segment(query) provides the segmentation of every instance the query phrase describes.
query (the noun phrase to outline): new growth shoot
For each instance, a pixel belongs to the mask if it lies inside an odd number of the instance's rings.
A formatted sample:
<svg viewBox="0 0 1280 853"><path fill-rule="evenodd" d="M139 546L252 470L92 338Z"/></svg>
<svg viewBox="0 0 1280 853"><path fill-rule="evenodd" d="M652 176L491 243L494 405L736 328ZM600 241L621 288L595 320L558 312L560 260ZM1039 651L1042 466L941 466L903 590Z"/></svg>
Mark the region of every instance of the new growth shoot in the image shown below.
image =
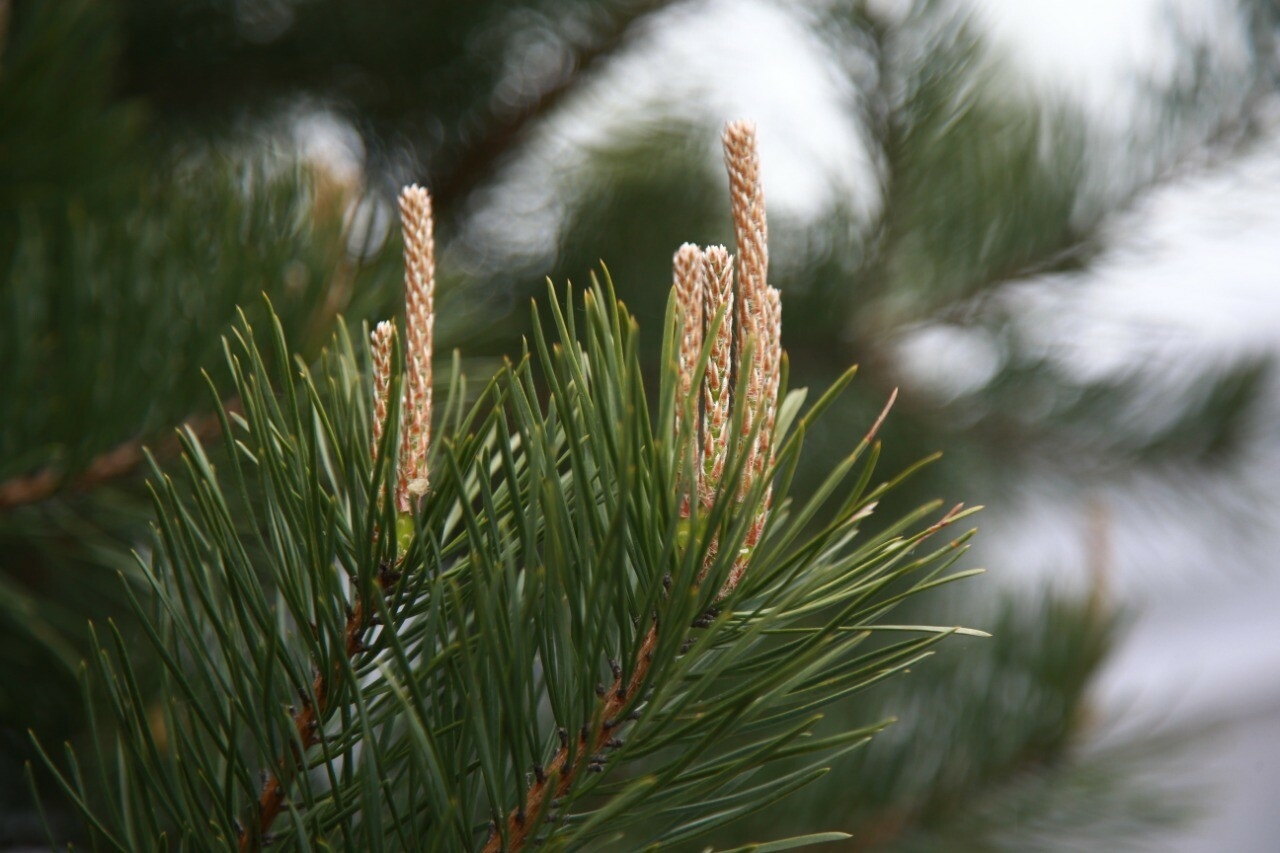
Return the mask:
<svg viewBox="0 0 1280 853"><path fill-rule="evenodd" d="M687 430L678 416L675 429L681 458L695 457L690 494L685 496L681 514L687 518L693 498L708 512L718 497L731 448L744 465L736 500L741 503L772 467L774 430L781 368L781 307L779 291L768 284L767 224L754 125L746 120L729 123L722 138L729 180L731 209L738 252L736 301L733 283L733 258L722 245L703 249L687 243L675 253L673 275L682 332L679 354L679 400L693 400L693 422ZM765 496L720 596L728 595L742 579L753 548L759 540L768 516L770 486L766 486ZM692 391L705 335L715 335L704 375L701 412ZM746 391L743 399L734 401L741 425L738 435L730 435L734 421L730 397L736 383Z"/></svg>
<svg viewBox="0 0 1280 853"><path fill-rule="evenodd" d="M398 463L394 501L397 512L397 542L403 552L413 531L413 514L429 485L427 458L430 442L432 410L432 367L435 273L432 206L427 189L415 185L404 188L399 197L404 242L406 331L404 392L401 398ZM388 410L391 379L391 351L395 335L394 325L387 320L378 324L371 336L371 348L374 371L374 393L373 456L376 463Z"/></svg>

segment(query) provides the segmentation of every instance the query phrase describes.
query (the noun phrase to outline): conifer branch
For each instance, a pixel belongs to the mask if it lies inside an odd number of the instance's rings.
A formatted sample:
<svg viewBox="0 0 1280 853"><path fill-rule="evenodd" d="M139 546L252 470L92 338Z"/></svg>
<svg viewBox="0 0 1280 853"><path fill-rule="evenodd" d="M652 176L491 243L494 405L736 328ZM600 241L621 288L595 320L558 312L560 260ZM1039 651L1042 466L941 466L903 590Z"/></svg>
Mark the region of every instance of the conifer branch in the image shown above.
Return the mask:
<svg viewBox="0 0 1280 853"><path fill-rule="evenodd" d="M400 198L404 243L406 319L405 404L400 410L402 422L395 502L400 517L410 519L428 485L427 467L432 409L432 371L434 312L434 242L430 195L418 185L404 188ZM302 768L307 751L319 742L321 728L344 671L344 660L337 660L330 672L317 674L312 685L312 694L291 717L297 739L286 756L282 756L266 781L259 796L252 828L244 826L239 833L240 853L257 850L283 808L289 781ZM394 324L384 320L375 327L370 340L374 393L371 457L376 461L389 406L391 379L391 351L395 338ZM371 600L361 596L350 610L343 630L345 659L353 663L365 648L363 637L370 624ZM374 595L384 595L399 574L384 568L375 574Z"/></svg>
<svg viewBox="0 0 1280 853"><path fill-rule="evenodd" d="M708 325L720 319L704 379L705 435L694 492L705 509L724 498L743 504L748 494L771 471L772 443L781 361L781 309L779 292L767 285L767 231L754 124L740 121L728 124L724 136L724 152L730 179L731 205L738 248L738 346L734 347L732 318L734 302L731 255L721 246L702 250L688 243L680 247L673 260L673 287L681 322L678 374L679 409L693 396L694 373ZM605 749L619 716L648 676L658 637L657 619L639 646L626 683L620 673L603 696L596 729L583 728L574 742L567 738L527 792L523 803L506 818L505 850L520 851L550 801L567 795L581 771ZM738 402L741 432L736 441L745 462L736 496L725 498L720 489L732 438L729 417L731 374L746 380L746 399ZM767 520L767 503L762 500L749 531L743 552L736 557L715 598L719 602L739 585ZM495 825L483 853L496 853L503 849L504 836ZM713 537L699 579L705 577L715 559L718 543ZM681 423L677 415L675 445L680 454ZM697 429L698 406L694 404L694 433ZM688 516L688 501L682 504L682 516Z"/></svg>
<svg viewBox="0 0 1280 853"><path fill-rule="evenodd" d="M724 247L683 246L675 257L657 436L654 432L635 324L611 290L598 284L584 296L585 335L579 336L574 301L553 304L558 341L535 324L534 357L500 374L470 412L445 405L450 443L439 449L426 500L430 440L434 257L430 197L414 186L403 193L407 326L378 323L368 341L372 381L366 384L344 329L317 383L308 370L277 387L248 322L236 333L246 359L226 353L245 412L218 470L195 442L185 445L190 490L165 477L156 485L158 549L145 574L162 606L146 634L165 667L161 741L149 706L118 687L132 678L130 655L121 642L94 658L94 677L119 733L97 753L120 764L119 781L97 815L91 783L44 757L64 790L82 806L95 836L118 849L201 844L208 828L241 851L258 851L279 833L367 850L411 847L407 814L440 849L493 851L564 842L575 848L634 827L658 844L674 844L788 794L824 772L823 763L871 736L871 727L814 739L815 708L910 665L951 629L889 625L926 636L872 650L858 649L864 624L913 593L965 575L940 576L968 537L916 558L911 553L926 537L964 515L954 512L921 533L850 539L890 483L870 487L877 454L861 446L835 466L821 492L770 517L771 478L797 464L808 425L843 389L851 372L804 412L798 394L781 411L781 297L762 274L764 210L752 140L726 149L733 170L749 173L746 255L735 291L733 258ZM588 780L642 757L653 774L594 790ZM227 496L249 492L264 486L247 524ZM547 702L563 728L556 743L542 745ZM761 767L804 757L807 766L770 776ZM926 507L901 520L898 530L926 526ZM575 805L591 790L608 802L585 813ZM544 404L533 365L541 365L550 399ZM289 351L277 320L273 353ZM596 664L607 654L612 677L599 680ZM482 814L494 819L486 838L475 827ZM468 396L455 376L451 401ZM740 313L753 286L755 311ZM533 781L512 789L532 764ZM908 576L937 566L912 587Z"/></svg>
<svg viewBox="0 0 1280 853"><path fill-rule="evenodd" d="M628 40L636 28L644 25L653 14L661 12L673 0L647 0L631 7L626 14L614 16L610 28L591 44L578 50L574 56L571 71L513 111L482 128L480 137L467 146L465 155L432 180L435 199L445 208L460 202L478 186L492 177L495 168L531 128L551 114L563 103L589 81L602 65L609 61Z"/></svg>
<svg viewBox="0 0 1280 853"><path fill-rule="evenodd" d="M146 450L159 458L170 456L180 451L181 445L176 436L171 436L148 445L143 438L129 439L94 457L80 473L68 479L63 471L54 466L48 466L31 474L15 476L0 483L0 512L43 501L63 492L83 492L113 480L130 475L146 462ZM202 441L214 438L221 432L221 419L216 415L207 415L185 421L178 429L191 432ZM239 410L238 400L230 400L222 405L229 414Z"/></svg>
<svg viewBox="0 0 1280 853"><path fill-rule="evenodd" d="M288 783L302 767L306 752L319 742L321 726L330 708L330 700L340 681L343 670L342 661L337 661L330 673L317 675L312 685L312 694L291 717L297 740L291 747L289 755L281 757L274 772L268 775L258 799L253 826L241 828L238 847L241 853L258 850L284 805ZM363 637L369 625L364 600L357 600L344 626L344 655L352 662L364 648ZM378 572L374 578L379 594L384 593L395 575L388 572Z"/></svg>
<svg viewBox="0 0 1280 853"><path fill-rule="evenodd" d="M496 853L522 850L529 838L529 833L539 824L539 820L554 801L567 795L581 772L594 763L594 759L606 751L614 730L622 721L621 714L640 689L648 675L658 638L658 628L654 624L641 642L629 679L617 676L605 693L598 718L600 724L594 729L582 728L574 740L563 736L561 745L549 763L536 774L534 783L527 792L524 805L508 816L505 849L502 836L495 827L483 849L483 853Z"/></svg>

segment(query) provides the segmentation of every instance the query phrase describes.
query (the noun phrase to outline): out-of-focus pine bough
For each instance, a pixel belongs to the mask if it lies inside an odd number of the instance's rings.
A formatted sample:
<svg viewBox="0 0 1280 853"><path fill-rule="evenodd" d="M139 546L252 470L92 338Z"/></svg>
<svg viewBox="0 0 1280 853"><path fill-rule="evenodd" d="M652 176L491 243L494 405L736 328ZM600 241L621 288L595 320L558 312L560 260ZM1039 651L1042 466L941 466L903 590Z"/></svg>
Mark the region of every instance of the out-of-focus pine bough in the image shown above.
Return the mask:
<svg viewBox="0 0 1280 853"><path fill-rule="evenodd" d="M242 303L254 318L265 319L260 293L271 293L279 317L299 347L313 354L330 335L337 311L346 306L355 269L343 249L341 205L326 204L306 172L198 150L181 155L151 143L142 104L119 100L111 88L119 44L99 3L3 3L0 54L0 361L0 575L0 807L6 815L0 843L33 843L40 835L21 776L31 726L59 741L85 729L75 680L87 647L86 618L126 612L119 573L138 580L129 551L146 540L145 444L162 456L177 451L172 432L181 423L206 436L218 428L201 370L224 376L220 340Z"/></svg>

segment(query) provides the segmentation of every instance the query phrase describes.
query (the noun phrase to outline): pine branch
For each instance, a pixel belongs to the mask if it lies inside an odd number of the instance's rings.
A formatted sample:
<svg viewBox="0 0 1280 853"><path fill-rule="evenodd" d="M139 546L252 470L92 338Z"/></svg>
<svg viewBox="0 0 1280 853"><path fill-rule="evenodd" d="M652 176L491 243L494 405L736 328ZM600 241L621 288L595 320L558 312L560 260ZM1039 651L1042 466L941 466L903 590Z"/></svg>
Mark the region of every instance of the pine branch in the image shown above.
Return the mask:
<svg viewBox="0 0 1280 853"><path fill-rule="evenodd" d="M765 461L772 462L771 444L779 383L780 312L776 289L767 286L767 229L754 124L740 121L729 124L724 135L725 162L730 176L732 213L739 247L739 333L734 370L746 392L739 406L740 432L719 428L725 418L730 364L716 363L714 380L707 374L708 422L707 456L712 471L722 470L733 442L746 461L737 503L743 503L755 484L769 476ZM732 347L726 343L733 306L732 291L727 287L728 255L720 248L704 251L686 243L673 259L673 289L681 314L681 339L679 349L679 407L675 416L677 454L683 458L682 439L697 448L698 418L696 368L703 341L714 330L703 327L721 320L712 345L721 360L728 357ZM567 737L549 764L550 776L540 770L522 805L507 817L505 834L495 827L483 851L521 850L546 805L549 790L555 799L568 793L581 772L608 743L619 716L648 678L659 629L655 620L639 647L626 684L619 669L612 686L604 691L595 730L584 724L572 750ZM767 511L767 501L749 531L745 548L715 595L717 601L734 591L746 570L750 551L759 541ZM687 518L694 500L716 495L716 478L705 488L701 486L702 461L698 461L681 502L681 514ZM714 544L703 570L704 576L716 557ZM682 424L685 409L694 415L688 424Z"/></svg>
<svg viewBox="0 0 1280 853"><path fill-rule="evenodd" d="M191 434L184 435L185 482L155 481L157 544L141 570L155 606L134 601L151 650L162 664L161 727L136 683L127 645L117 634L90 665L101 779L82 772L74 755L45 763L99 841L128 849L209 841L255 852L276 832L361 849L410 846L422 833L443 851L522 849L546 836L580 845L630 829L671 845L759 809L823 775L829 760L865 742L880 724L819 737L817 708L911 666L955 629L916 625L911 639L863 650L867 627L904 598L972 573L947 574L968 536L917 555L917 548L960 513L929 526L935 503L860 537L859 524L902 477L871 485L878 449L871 434L834 466L822 487L799 504L786 496L806 433L853 377L851 371L806 410L802 390L784 394L776 333L779 305L760 300L761 314L738 322L739 348L698 394L711 362L734 350L727 251L706 251L702 284L669 301L659 408L652 422L635 322L599 283L577 305L552 302L556 342L536 322L531 358L503 370L465 416L455 371L432 458L430 490L419 496L404 471L424 473L424 326L398 337L391 325L377 325L369 349L374 376L364 378L343 329L317 375L286 370L288 347L278 320L269 359L244 320L226 359L245 414L222 424L227 453L215 467ZM407 245L408 289L429 288L430 275L411 272L430 248ZM410 323L431 304L428 293L410 293ZM721 418L699 437L699 405ZM792 758L805 766L781 774L759 771ZM697 359L681 332L700 325ZM601 795L586 812L572 808L590 791ZM406 243L423 239L430 229L406 227ZM646 775L622 779L614 770L641 766ZM561 736L544 730L548 706ZM705 471L717 484L707 503ZM476 824L491 817L489 838Z"/></svg>
<svg viewBox="0 0 1280 853"><path fill-rule="evenodd" d="M45 500L63 492L85 492L110 481L131 475L145 464L148 452L158 458L168 458L180 452L182 446L175 435L149 444L142 438L128 440L93 458L80 473L68 480L63 471L53 466L48 466L28 475L17 476L0 483L0 512ZM206 415L185 422L176 429L183 431L189 431L202 441L214 438L221 432L221 421L218 415ZM224 404L227 412L238 412L238 401L232 400Z"/></svg>
<svg viewBox="0 0 1280 853"><path fill-rule="evenodd" d="M435 273L434 227L430 196L419 186L405 187L400 197L404 246L406 331L405 369L407 373L405 405L394 410L403 414L394 503L400 517L410 520L427 488L427 461L432 413L432 375ZM279 759L276 772L269 776L258 799L254 829L241 829L238 846L242 853L257 850L284 806L289 781L302 767L307 751L319 742L321 723L328 717L330 702L345 669L344 661L335 661L331 671L315 676L311 695L291 717L297 740L290 747L290 754ZM374 455L376 459L385 426L391 382L390 346L394 340L394 326L381 322L372 335L371 348L374 370ZM343 627L343 653L351 668L365 647L364 640L372 609L369 594L362 590ZM396 569L379 568L370 593L384 595L400 574L399 563Z"/></svg>
<svg viewBox="0 0 1280 853"><path fill-rule="evenodd" d="M607 689L600 692L602 698L594 724L584 725L571 745L569 733L561 731L561 745L547 765L534 767L535 782L528 790L524 804L507 817L505 834L493 829L481 853L523 850L531 834L560 800L569 794L583 770L603 769L605 755L616 742L614 732L625 720L624 712L637 700L649 674L659 636L659 625L655 624L649 630L641 643L628 679L618 675ZM961 516L963 505L957 505L926 529L919 541L924 541L948 527ZM726 578L717 599L731 592L741 576ZM694 627L705 626L716 616L711 610L696 621ZM879 425L878 421L869 434L873 436Z"/></svg>
<svg viewBox="0 0 1280 853"><path fill-rule="evenodd" d="M526 140L529 131L588 83L602 66L621 51L633 35L674 0L635 0L548 5L536 19L527 5L486 1L439 9L409 0L382 3L376 8L355 8L340 0L307 3L290 9L291 27L266 43L241 33L243 12L235 3L219 0L193 8L163 0L133 0L127 17L127 49L121 74L124 93L145 98L165 120L177 123L243 113L270 114L278 103L304 99L350 106L370 152L413 146L439 133L443 145L425 145L418 153L440 211L454 210ZM546 27L567 49L568 68L512 104L509 92L496 92L507 44L492 45L492 32L532 31ZM430 123L421 122L423 103L432 105ZM353 70L369 85L350 86Z"/></svg>
<svg viewBox="0 0 1280 853"><path fill-rule="evenodd" d="M545 768L535 768L535 781L527 793L524 805L509 815L506 834L493 831L483 849L483 853L498 853L504 849L512 851L523 849L532 831L539 825L546 809L554 806L556 800L567 795L583 770L604 763L600 760L613 738L613 732L623 720L623 713L638 695L648 676L658 638L658 627L656 623L648 632L641 643L629 677L625 681L620 673L604 694L595 726L583 726L572 747L567 733L562 734L562 745Z"/></svg>
<svg viewBox="0 0 1280 853"><path fill-rule="evenodd" d="M574 69L507 116L489 123L478 140L468 146L464 155L433 183L435 189L433 195L442 206L451 206L466 198L481 183L492 178L496 167L516 146L533 126L553 113L556 108L585 84L604 62L617 53L632 33L652 15L671 4L674 0L646 0L634 10L617 18L611 30L589 47L576 53Z"/></svg>
<svg viewBox="0 0 1280 853"><path fill-rule="evenodd" d="M673 296L679 315L677 408L674 417L676 458L684 459L691 449L697 449L692 478L687 477L679 511L686 522L695 501L713 513L717 501L730 501L753 516L743 544L713 599L719 603L740 585L767 519L775 454L773 443L781 369L781 310L778 290L768 285L767 226L754 124L741 121L729 123L722 139L731 188L731 207L738 244L738 337L733 336L734 297L730 281L730 255L721 247L703 250L686 243L673 258ZM616 664L612 686L597 691L601 698L592 720L572 739L562 732L561 745L546 767L538 767L522 804L506 817L504 832L495 824L482 853L522 850L551 804L569 794L583 770L603 769L603 758L624 713L636 701L650 674L660 628L657 617L639 645L627 677ZM739 486L727 496L722 479L730 457L738 457L742 466ZM736 375L739 384L737 412L731 428L728 417L730 373ZM712 538L698 580L705 578L716 562L719 540ZM704 349L710 359L702 395L696 394L699 355ZM951 523L963 507L957 506L923 534L924 539ZM706 402L706 448L698 442L700 395ZM693 627L709 625L717 615L713 609L694 619ZM887 414L887 406L863 442L868 444ZM752 495L763 495L753 511Z"/></svg>
<svg viewBox="0 0 1280 853"><path fill-rule="evenodd" d="M289 781L301 768L308 750L319 743L321 725L330 710L330 699L338 687L344 668L341 662L335 662L330 673L317 675L313 683L311 696L305 699L300 709L291 716L297 740L291 746L289 755L281 758L274 773L268 776L256 805L253 830L246 826L240 833L238 848L243 853L259 850L284 805ZM369 610L363 598L355 603L343 629L345 643L343 651L348 661L354 662L365 648L363 637L370 626ZM375 575L377 594L385 594L397 577L393 572L385 571Z"/></svg>

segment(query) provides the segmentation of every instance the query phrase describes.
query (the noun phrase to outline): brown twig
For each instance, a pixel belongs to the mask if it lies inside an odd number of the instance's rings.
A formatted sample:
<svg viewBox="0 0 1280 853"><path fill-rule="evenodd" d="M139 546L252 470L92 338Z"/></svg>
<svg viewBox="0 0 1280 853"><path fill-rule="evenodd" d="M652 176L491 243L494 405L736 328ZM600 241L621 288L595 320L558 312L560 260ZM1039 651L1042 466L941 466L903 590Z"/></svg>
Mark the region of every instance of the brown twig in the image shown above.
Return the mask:
<svg viewBox="0 0 1280 853"><path fill-rule="evenodd" d="M624 682L621 673L606 693L599 717L599 726L592 731L585 729L579 732L575 742L566 737L548 765L537 773L535 781L526 794L524 805L507 817L506 850L513 851L522 849L543 810L554 800L567 794L577 776L593 757L606 748L614 730L621 721L621 713L642 685L652 664L652 654L657 643L658 629L654 624L642 641L629 678ZM503 850L503 835L494 828L482 853L498 853ZM576 755L570 765L571 743L576 746Z"/></svg>
<svg viewBox="0 0 1280 853"><path fill-rule="evenodd" d="M43 501L61 492L82 492L108 481L130 474L145 461L145 450L148 446L141 437L125 441L93 458L81 473L69 478L58 467L48 466L28 475L17 476L0 483L0 511ZM182 425L203 441L217 436L221 429L221 418L216 415L206 415L186 422ZM154 455L164 457L176 454L182 445L175 434L149 445ZM238 410L239 402L233 399L223 406L228 413Z"/></svg>
<svg viewBox="0 0 1280 853"><path fill-rule="evenodd" d="M530 833L538 824L543 811L552 801L565 796L584 767L607 746L613 735L613 731L622 720L621 714L643 683L652 665L652 655L659 635L656 623L646 635L640 646L630 677L624 686L622 676L618 676L604 697L597 728L590 730L584 727L573 742L566 738L548 765L538 770L534 784L528 789L523 805L508 816L505 849L503 836L495 827L481 853L499 853L522 850ZM964 508L964 504L957 504L920 535L922 542L951 525ZM570 743L576 744L576 755L570 765ZM733 579L726 579L724 591L733 589Z"/></svg>
<svg viewBox="0 0 1280 853"><path fill-rule="evenodd" d="M307 751L319 742L321 725L329 707L329 701L342 675L343 667L341 661L335 662L331 674L317 674L312 687L313 699L308 699L302 707L292 715L292 723L297 735L297 742L291 746L290 755L281 757L277 764L277 770L268 777L259 796L254 820L251 826L242 827L239 836L239 850L243 853L258 850L284 805L286 793L286 779L299 769ZM364 649L363 636L368 626L364 601L360 599L352 609L344 627L344 652L348 661L352 661ZM395 577L393 573L379 572L375 579L379 593L384 593Z"/></svg>
<svg viewBox="0 0 1280 853"><path fill-rule="evenodd" d="M871 427L862 440L862 444L870 444L880 430L897 400L899 392L899 388L894 388L889 396L887 401Z"/></svg>

